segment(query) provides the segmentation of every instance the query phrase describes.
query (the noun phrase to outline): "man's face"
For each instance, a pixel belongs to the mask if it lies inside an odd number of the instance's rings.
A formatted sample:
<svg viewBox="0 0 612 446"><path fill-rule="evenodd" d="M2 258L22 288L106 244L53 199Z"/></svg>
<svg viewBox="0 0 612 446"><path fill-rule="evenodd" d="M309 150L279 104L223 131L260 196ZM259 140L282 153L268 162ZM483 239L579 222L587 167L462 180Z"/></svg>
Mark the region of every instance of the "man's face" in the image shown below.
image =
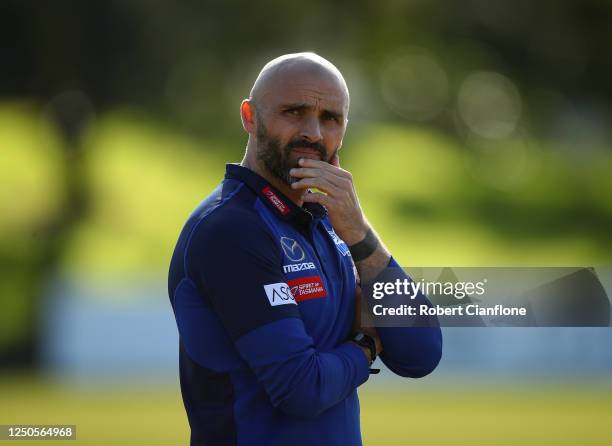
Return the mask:
<svg viewBox="0 0 612 446"><path fill-rule="evenodd" d="M298 166L298 158L310 158L331 161L339 149L346 129L348 102L343 86L335 79L327 74L314 72L290 75L273 85L258 102L256 109L256 118L257 158L271 174L287 184L299 180L289 175L289 170Z"/></svg>

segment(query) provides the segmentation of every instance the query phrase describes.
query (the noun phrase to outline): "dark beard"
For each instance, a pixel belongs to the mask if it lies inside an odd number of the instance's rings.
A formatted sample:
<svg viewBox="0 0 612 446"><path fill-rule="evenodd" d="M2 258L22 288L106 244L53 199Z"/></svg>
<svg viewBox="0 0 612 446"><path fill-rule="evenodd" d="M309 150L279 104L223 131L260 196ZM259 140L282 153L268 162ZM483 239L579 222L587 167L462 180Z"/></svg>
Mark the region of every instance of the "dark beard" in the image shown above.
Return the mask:
<svg viewBox="0 0 612 446"><path fill-rule="evenodd" d="M318 151L321 160L326 160L326 151L324 146L319 143L312 143L301 139L293 140L282 148L279 138L270 136L265 126L261 120L257 121L257 157L271 174L286 184L289 185L300 180L300 178L290 176L289 171L293 168L298 167L297 161L291 162L289 157L292 149L296 147L304 147L311 148Z"/></svg>

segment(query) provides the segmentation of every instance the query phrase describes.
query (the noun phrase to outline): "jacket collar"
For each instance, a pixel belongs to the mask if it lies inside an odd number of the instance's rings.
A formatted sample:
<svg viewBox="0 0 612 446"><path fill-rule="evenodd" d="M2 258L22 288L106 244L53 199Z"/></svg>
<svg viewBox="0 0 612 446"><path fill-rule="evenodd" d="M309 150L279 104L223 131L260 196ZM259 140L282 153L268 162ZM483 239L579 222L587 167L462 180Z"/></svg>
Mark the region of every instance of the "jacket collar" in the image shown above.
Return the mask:
<svg viewBox="0 0 612 446"><path fill-rule="evenodd" d="M234 179L244 183L279 217L299 225L308 225L313 219L321 219L327 215L326 209L322 206L316 203L305 203L303 207L298 206L262 177L253 171L237 164L227 163L225 179Z"/></svg>

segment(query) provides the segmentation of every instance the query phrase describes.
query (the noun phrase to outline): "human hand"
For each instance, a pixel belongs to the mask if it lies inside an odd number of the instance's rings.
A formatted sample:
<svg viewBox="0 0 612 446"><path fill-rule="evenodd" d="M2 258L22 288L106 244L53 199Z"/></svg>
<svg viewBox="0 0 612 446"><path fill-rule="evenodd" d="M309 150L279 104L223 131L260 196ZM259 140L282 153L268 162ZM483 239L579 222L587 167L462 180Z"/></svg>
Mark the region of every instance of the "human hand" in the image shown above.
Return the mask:
<svg viewBox="0 0 612 446"><path fill-rule="evenodd" d="M300 167L291 169L290 175L301 179L291 184L292 189L315 188L325 193L318 192L306 193L303 198L304 202L313 202L321 204L327 209L331 223L337 235L350 246L364 239L368 230L368 226L364 215L360 206L354 186L351 173L341 168L339 164L339 158L336 154L330 163L310 158L301 158L298 163Z"/></svg>

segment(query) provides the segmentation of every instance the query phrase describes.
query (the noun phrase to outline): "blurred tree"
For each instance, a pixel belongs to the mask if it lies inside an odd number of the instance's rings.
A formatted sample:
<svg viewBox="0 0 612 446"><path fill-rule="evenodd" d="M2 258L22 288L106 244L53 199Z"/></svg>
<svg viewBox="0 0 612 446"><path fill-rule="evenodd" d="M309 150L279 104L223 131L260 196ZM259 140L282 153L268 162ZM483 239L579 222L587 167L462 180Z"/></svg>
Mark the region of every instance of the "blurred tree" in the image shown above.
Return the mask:
<svg viewBox="0 0 612 446"><path fill-rule="evenodd" d="M380 62L408 46L422 46L437 53L451 74L461 75L466 70L499 70L510 76L525 90L537 88L558 91L578 102L596 102L609 114L612 92L608 85L612 70L608 44L612 39L612 3L603 0L565 1L547 0L543 1L469 0L465 2L423 1L392 1L372 3L365 0L332 2L313 0L307 6L273 0L254 2L230 0L224 2L187 0L181 2L98 0L89 1L67 0L51 2L11 0L2 3L0 18L3 68L0 72L0 96L33 96L45 101L67 88L85 91L98 110L126 103L140 105L193 131L233 138L236 133L236 100L246 94L254 74L262 63L280 53L301 50L315 50L333 59L348 60L366 74L368 83L377 84Z"/></svg>

